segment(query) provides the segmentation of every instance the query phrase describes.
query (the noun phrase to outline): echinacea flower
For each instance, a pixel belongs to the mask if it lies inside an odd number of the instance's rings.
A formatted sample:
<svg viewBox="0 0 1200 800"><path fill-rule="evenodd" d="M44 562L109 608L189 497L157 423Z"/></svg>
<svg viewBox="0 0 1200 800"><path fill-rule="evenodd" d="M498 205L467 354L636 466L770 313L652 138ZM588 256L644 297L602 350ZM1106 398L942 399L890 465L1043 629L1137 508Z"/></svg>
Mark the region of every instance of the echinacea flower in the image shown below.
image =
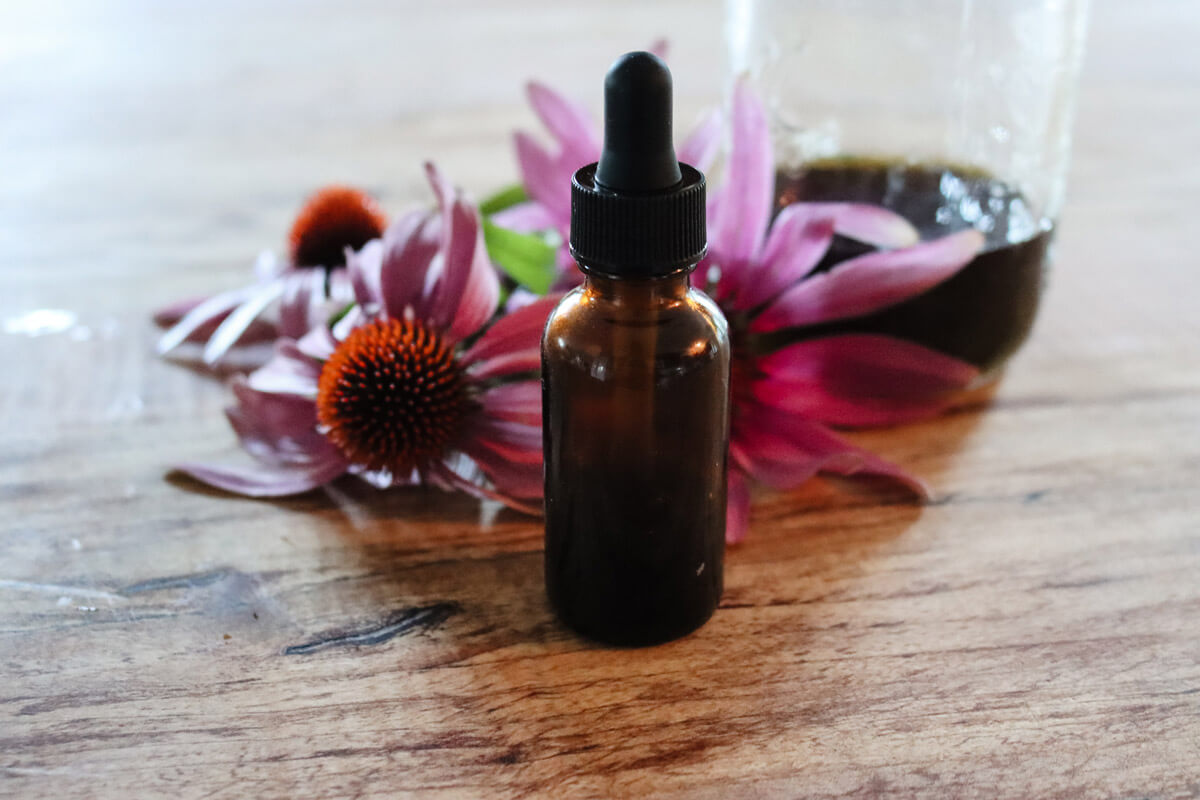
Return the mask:
<svg viewBox="0 0 1200 800"><path fill-rule="evenodd" d="M379 487L428 483L497 500L528 512L539 512L542 489L542 446L538 373L541 333L555 298L541 299L486 326L498 307L499 281L484 249L478 212L431 164L425 167L438 202L437 212L414 211L398 219L384 234L350 257L347 271L356 305L331 325L320 324L297 341L281 340L270 363L232 384L238 403L227 414L244 448L259 461L253 466L186 464L179 469L209 484L249 496L275 496L305 492L350 472Z"/></svg>
<svg viewBox="0 0 1200 800"><path fill-rule="evenodd" d="M771 222L774 170L769 134L762 105L743 81L734 91L732 114L733 134L725 183L711 201L708 215L709 255L696 271L697 284L707 285L729 321L733 346L731 431L727 539L733 543L743 538L748 522L750 481L782 489L793 488L818 473L878 475L898 481L925 495L925 486L907 472L834 434L828 426L857 427L884 425L919 419L942 410L955 393L978 376L974 366L916 344L883 335L853 334L803 339L804 327L865 315L915 296L954 275L983 247L983 236L972 229L922 243L907 220L879 206L843 203L798 203L787 206ZM837 233L876 246L878 250L844 261L825 272L813 273ZM763 336L791 330L791 344L768 351Z"/></svg>
<svg viewBox="0 0 1200 800"><path fill-rule="evenodd" d="M254 267L254 283L205 298L170 305L154 314L157 323L171 328L161 337L158 347L160 354L168 354L186 341L203 341L202 361L211 366L219 362L234 346L283 337L297 338L354 300L345 268L346 252L356 250L382 234L387 221L373 199L358 189L342 186L328 186L315 193L304 205L290 230L288 259L281 261L270 250L261 254Z"/></svg>
<svg viewBox="0 0 1200 800"><path fill-rule="evenodd" d="M523 232L552 230L558 233L563 244L558 253L559 268L569 283L578 281L580 275L567 247L571 214L571 184L574 173L581 167L598 160L601 153L601 137L598 127L586 109L540 82L532 81L526 87L528 99L535 113L554 139L555 149L547 149L528 133L519 130L515 135L515 146L522 183L531 200L492 215L492 219L499 225ZM677 149L678 158L704 171L711 164L720 148L721 114L714 111L705 115ZM651 47L651 52L665 58L666 44L660 40Z"/></svg>

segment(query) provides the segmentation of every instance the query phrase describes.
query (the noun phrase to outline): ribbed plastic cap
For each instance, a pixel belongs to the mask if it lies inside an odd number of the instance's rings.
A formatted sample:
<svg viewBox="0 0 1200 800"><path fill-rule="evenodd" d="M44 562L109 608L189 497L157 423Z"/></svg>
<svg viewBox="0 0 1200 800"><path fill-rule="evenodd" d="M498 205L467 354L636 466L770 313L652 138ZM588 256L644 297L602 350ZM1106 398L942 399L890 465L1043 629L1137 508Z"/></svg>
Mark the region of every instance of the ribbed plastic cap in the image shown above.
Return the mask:
<svg viewBox="0 0 1200 800"><path fill-rule="evenodd" d="M572 181L571 253L585 270L621 277L656 277L693 266L703 258L706 250L705 204L705 178L696 168L677 162L672 143L672 81L666 65L651 53L637 52L624 55L610 68L605 81L605 141L600 161L577 170Z"/></svg>

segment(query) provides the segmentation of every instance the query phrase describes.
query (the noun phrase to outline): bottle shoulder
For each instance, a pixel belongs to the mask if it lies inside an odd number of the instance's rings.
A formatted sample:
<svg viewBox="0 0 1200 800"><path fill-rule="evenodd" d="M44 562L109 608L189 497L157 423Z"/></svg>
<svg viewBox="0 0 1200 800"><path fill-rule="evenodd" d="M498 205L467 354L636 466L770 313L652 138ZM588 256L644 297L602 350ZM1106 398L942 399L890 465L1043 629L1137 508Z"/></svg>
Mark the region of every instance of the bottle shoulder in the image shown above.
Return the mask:
<svg viewBox="0 0 1200 800"><path fill-rule="evenodd" d="M554 338L563 343L593 339L600 330L619 328L635 330L653 327L663 339L671 340L683 337L694 341L699 338L712 342L720 347L728 347L729 334L726 320L716 303L699 289L691 288L681 297L660 298L644 303L614 302L588 294L582 287L577 287L566 294L548 317L545 331L547 340Z"/></svg>

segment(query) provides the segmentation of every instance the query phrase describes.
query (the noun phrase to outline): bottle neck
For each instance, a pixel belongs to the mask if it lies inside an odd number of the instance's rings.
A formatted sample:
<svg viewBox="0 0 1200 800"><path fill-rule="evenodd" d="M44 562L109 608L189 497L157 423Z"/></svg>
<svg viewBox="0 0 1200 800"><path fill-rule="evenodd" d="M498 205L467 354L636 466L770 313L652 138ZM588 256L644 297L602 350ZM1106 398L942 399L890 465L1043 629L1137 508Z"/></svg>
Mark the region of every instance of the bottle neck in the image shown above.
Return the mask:
<svg viewBox="0 0 1200 800"><path fill-rule="evenodd" d="M591 297L619 304L629 302L644 303L650 300L684 300L690 287L690 269L684 269L665 276L650 278L616 278L585 272L584 292Z"/></svg>

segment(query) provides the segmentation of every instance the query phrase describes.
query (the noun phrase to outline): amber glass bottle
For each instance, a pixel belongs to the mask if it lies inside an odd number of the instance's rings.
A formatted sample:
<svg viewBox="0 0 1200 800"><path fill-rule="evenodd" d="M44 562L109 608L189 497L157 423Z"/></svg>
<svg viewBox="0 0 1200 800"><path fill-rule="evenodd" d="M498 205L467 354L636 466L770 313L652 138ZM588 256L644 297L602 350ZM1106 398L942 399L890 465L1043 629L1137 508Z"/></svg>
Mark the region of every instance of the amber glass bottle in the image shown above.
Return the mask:
<svg viewBox="0 0 1200 800"><path fill-rule="evenodd" d="M681 636L701 626L712 614L722 593L728 432L729 344L727 325L716 305L690 285L690 273L705 252L703 175L676 161L670 138L671 78L663 63L648 53L632 53L615 63L606 80L606 144L600 162L580 169L573 182L572 251L585 275L584 285L568 294L549 318L543 342L543 402L546 478L546 586L551 603L564 623L590 638L619 645L653 644Z"/></svg>

